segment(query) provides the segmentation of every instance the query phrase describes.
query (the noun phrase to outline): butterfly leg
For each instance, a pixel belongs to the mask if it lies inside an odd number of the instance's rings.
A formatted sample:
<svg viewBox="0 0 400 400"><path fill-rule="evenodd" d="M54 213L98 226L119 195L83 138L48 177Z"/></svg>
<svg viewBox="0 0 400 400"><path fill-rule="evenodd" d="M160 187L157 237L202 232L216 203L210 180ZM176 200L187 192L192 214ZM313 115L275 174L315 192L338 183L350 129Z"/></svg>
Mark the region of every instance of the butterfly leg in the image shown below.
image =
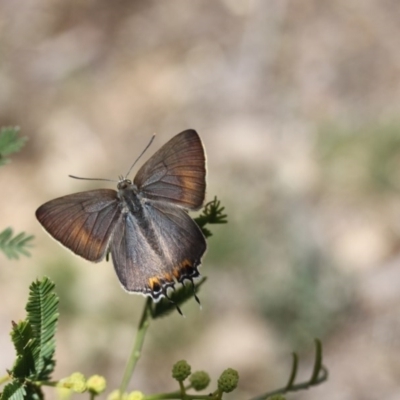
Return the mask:
<svg viewBox="0 0 400 400"><path fill-rule="evenodd" d="M168 296L167 292L167 288L165 286L163 289L163 294L167 300L174 304L177 310L182 317L185 317L177 303ZM170 287L174 290L176 289L172 286Z"/></svg>
<svg viewBox="0 0 400 400"><path fill-rule="evenodd" d="M193 279L194 278L188 277L184 279L190 281L192 287L193 293L193 295L196 301L199 305L200 309L202 309L202 306L199 298L196 293L196 288Z"/></svg>

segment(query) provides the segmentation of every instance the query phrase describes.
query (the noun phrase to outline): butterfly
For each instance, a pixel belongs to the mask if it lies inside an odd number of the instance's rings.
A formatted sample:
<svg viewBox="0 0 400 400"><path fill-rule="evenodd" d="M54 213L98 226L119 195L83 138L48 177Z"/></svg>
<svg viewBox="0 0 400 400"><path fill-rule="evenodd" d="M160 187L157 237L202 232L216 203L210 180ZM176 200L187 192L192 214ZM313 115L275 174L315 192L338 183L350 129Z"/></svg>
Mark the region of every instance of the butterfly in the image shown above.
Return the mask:
<svg viewBox="0 0 400 400"><path fill-rule="evenodd" d="M205 197L206 179L206 161L204 148L198 133L193 130L185 130L175 136L157 151L138 171L133 182L126 177L121 177L117 185L117 191L110 189L100 189L81 192L54 199L40 206L36 212L37 219L51 236L73 252L87 260L94 262L99 262L110 253L117 276L123 288L129 292L135 292L150 296L155 300L167 295L167 289L185 281L199 276L198 268L206 248L206 240L199 227L188 214L188 210L197 210L202 206Z"/></svg>

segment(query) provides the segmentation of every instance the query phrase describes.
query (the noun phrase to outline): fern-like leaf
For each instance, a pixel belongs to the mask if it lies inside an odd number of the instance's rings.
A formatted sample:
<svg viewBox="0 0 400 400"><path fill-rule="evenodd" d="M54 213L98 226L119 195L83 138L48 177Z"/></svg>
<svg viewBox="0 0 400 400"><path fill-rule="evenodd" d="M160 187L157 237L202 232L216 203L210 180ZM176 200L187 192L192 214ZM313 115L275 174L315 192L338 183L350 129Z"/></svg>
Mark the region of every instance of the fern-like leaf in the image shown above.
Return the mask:
<svg viewBox="0 0 400 400"><path fill-rule="evenodd" d="M54 292L55 284L45 277L42 281L33 282L30 287L30 294L26 309L28 314L27 318L32 327L34 339L31 345L32 353L35 365L35 380L47 380L54 369L55 363L53 357L55 350L55 342L54 337L59 314L58 313L58 298Z"/></svg>
<svg viewBox="0 0 400 400"><path fill-rule="evenodd" d="M5 388L3 392L0 396L0 400L14 400L27 399L38 400L43 399L43 394L41 388L35 382L49 380L55 365L54 357L55 345L54 337L58 315L58 299L54 291L55 286L47 277L42 280L33 282L30 287L30 294L26 307L27 315L27 319L18 323L13 322L13 328L11 333L11 337L15 347L17 355L16 360L12 369L9 373L12 380Z"/></svg>
<svg viewBox="0 0 400 400"><path fill-rule="evenodd" d="M221 206L221 202L215 196L213 200L205 205L201 213L195 220L197 224L202 230L205 237L209 237L213 235L210 230L204 227L207 224L223 224L227 223L227 215L223 213L226 208Z"/></svg>
<svg viewBox="0 0 400 400"><path fill-rule="evenodd" d="M5 386L3 391L0 396L0 400L24 400L25 398L26 392L22 383L18 381L14 380Z"/></svg>
<svg viewBox="0 0 400 400"><path fill-rule="evenodd" d="M15 348L16 349L17 357L12 370L12 374L14 378L19 378L23 379L30 376L34 374L35 368L34 358L33 357L31 344L34 339L32 328L29 321L22 321L17 324L13 321L13 328L11 333L11 337Z"/></svg>
<svg viewBox="0 0 400 400"><path fill-rule="evenodd" d="M0 250L10 259L18 259L21 255L30 256L30 252L26 249L31 246L31 242L34 236L22 232L13 237L13 231L10 227L3 230L0 234Z"/></svg>
<svg viewBox="0 0 400 400"><path fill-rule="evenodd" d="M9 160L6 156L19 151L25 143L27 139L26 137L18 137L19 131L19 127L5 127L0 130L0 166L5 164L9 162Z"/></svg>

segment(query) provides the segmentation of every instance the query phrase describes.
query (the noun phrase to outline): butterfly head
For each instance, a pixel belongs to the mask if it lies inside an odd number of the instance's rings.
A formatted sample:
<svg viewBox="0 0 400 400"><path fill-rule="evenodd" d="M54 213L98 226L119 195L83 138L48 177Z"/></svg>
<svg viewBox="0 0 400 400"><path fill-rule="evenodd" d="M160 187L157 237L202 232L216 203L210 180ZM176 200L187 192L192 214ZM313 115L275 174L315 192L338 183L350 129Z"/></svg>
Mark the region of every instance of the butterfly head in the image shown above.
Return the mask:
<svg viewBox="0 0 400 400"><path fill-rule="evenodd" d="M132 182L131 180L122 177L121 179L120 177L117 187L118 190L123 190L136 188L136 187Z"/></svg>
<svg viewBox="0 0 400 400"><path fill-rule="evenodd" d="M141 196L140 195L137 186L130 180L126 178L121 177L117 185L118 193L118 197L122 202L123 208L123 212L126 213L130 212L135 213L140 210L141 206L140 201Z"/></svg>

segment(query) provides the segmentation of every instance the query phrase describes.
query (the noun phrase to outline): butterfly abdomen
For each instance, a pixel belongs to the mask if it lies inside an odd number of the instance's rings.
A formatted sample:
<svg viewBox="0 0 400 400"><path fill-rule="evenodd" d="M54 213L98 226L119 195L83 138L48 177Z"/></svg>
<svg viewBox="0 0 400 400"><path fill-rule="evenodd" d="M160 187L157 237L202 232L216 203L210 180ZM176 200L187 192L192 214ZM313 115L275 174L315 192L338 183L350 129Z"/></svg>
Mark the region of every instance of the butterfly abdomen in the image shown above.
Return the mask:
<svg viewBox="0 0 400 400"><path fill-rule="evenodd" d="M149 221L147 213L145 209L146 205L145 201L138 191L135 185L131 184L129 186L123 189L119 189L119 196L121 200L122 213L128 218L134 217L135 223L140 230L141 234L145 237L154 253L160 258L165 256L164 252L160 246L160 242L152 225Z"/></svg>

